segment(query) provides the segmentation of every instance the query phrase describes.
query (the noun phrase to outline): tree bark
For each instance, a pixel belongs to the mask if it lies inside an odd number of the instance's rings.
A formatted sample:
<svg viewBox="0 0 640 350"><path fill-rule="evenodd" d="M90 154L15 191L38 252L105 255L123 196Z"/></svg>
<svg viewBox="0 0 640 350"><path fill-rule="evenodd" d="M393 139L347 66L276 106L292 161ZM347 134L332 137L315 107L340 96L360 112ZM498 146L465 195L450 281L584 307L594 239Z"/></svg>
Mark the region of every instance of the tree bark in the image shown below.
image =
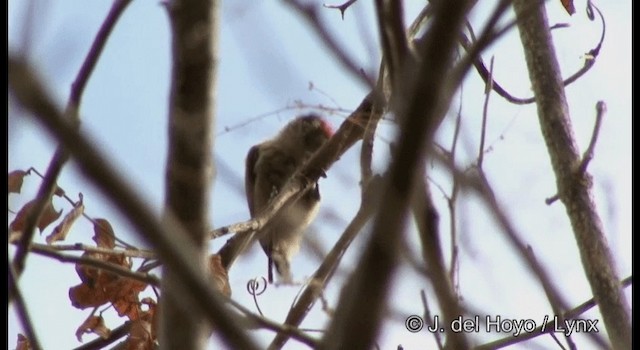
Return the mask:
<svg viewBox="0 0 640 350"><path fill-rule="evenodd" d="M543 0L515 0L514 3L520 35L536 100L540 124L556 177L558 197L565 205L574 233L580 253L583 266L594 296L599 306L610 341L615 349L631 349L631 334L630 311L614 266L612 255L607 244L602 224L594 203L590 187L591 180L587 172L580 170L581 159L574 137L562 80L550 32Z"/></svg>
<svg viewBox="0 0 640 350"><path fill-rule="evenodd" d="M167 164L165 210L167 214L176 217L186 230L187 236L198 246L198 254L192 257L205 277L207 270L208 194L213 173L212 156L212 129L214 105L213 95L215 87L217 30L219 2L215 1L177 1L169 1L167 6L172 27L172 45L173 63L169 115L169 148ZM179 271L166 267L163 272L161 305L160 344L163 349L204 349L210 333L210 328L201 310L191 309L180 303L180 293L185 291L180 285Z"/></svg>

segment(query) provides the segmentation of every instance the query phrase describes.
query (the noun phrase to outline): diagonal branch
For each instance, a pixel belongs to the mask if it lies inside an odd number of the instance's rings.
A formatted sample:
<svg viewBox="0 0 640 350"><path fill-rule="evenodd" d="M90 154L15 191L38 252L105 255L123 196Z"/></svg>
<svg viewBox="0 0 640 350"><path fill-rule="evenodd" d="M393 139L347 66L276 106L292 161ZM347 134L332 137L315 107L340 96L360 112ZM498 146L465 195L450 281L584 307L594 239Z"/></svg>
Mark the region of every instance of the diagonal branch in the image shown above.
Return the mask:
<svg viewBox="0 0 640 350"><path fill-rule="evenodd" d="M10 55L8 59L9 83L10 89L21 105L31 112L34 117L73 155L81 172L99 188L130 222L144 240L154 247L165 265L176 271L180 271L180 285L183 289L183 302L189 307L201 309L208 319L216 328L225 343L234 348L251 349L258 348L247 335L236 315L224 306L224 299L202 275L200 268L192 258L198 253L193 241L185 238L184 230L171 215L166 215L162 224L136 192L107 161L105 156L74 127L53 104L42 86L41 80L34 75L29 66Z"/></svg>
<svg viewBox="0 0 640 350"><path fill-rule="evenodd" d="M116 0L101 27L87 55L75 80L72 84L72 88L65 115L77 126L79 122L78 110L80 105L82 95L93 70L106 44L108 38L115 25L131 0ZM14 257L13 264L19 278L25 266L26 255L34 235L36 227L42 215L56 188L56 182L64 164L68 159L68 155L64 148L59 146L50 162L37 195L38 200L27 218L24 230ZM48 110L56 107L52 106L41 106Z"/></svg>
<svg viewBox="0 0 640 350"><path fill-rule="evenodd" d="M631 322L629 305L619 283L613 257L606 240L606 235L589 186L588 174L578 171L581 161L574 135L559 67L549 28L544 1L515 0L514 4L520 35L537 104L539 120L558 186L558 196L565 206L570 221L572 225L585 273L593 294L598 303L609 338L613 347L617 349L631 349Z"/></svg>
<svg viewBox="0 0 640 350"><path fill-rule="evenodd" d="M424 166L424 149L431 145L435 131L442 120L453 93L446 93L443 88L456 45L457 36L470 5L468 1L451 1L436 3L432 25L421 44L421 65L407 68L407 72L414 68L414 81L410 83L404 107L398 118L402 123L398 138L399 144L395 151L380 201L380 206L373 224L372 234L354 271L344 288L333 319L319 348L367 349L372 347L379 330L386 305L390 281L397 265L397 256L405 226L417 172L415 170Z"/></svg>
<svg viewBox="0 0 640 350"><path fill-rule="evenodd" d="M332 277L344 254L356 236L369 219L374 210L373 206L378 200L376 193L379 188L381 179L377 178L372 178L363 194L360 208L332 249L315 272L286 317L285 324L289 326L298 327L315 304L324 289ZM270 349L281 349L289 338L289 334L279 332L270 345Z"/></svg>
<svg viewBox="0 0 640 350"><path fill-rule="evenodd" d="M265 226L282 208L296 200L306 189L314 184L340 157L346 151L363 136L364 128L372 114L375 95L372 91L364 99L354 112L347 118L335 133L315 154L308 162L303 165L287 183L268 207L255 218L239 225L245 231L238 231L218 252L222 259L222 264L228 270L235 260L255 238L256 232Z"/></svg>

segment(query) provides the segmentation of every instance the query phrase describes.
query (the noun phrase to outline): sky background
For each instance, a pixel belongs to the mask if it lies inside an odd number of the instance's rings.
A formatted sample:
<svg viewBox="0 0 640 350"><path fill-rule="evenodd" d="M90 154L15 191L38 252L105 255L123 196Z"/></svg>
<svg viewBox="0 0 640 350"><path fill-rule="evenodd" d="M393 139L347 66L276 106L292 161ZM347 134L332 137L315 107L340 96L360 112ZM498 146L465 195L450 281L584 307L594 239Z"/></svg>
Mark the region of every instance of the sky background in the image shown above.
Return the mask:
<svg viewBox="0 0 640 350"><path fill-rule="evenodd" d="M213 228L249 219L243 188L244 158L250 147L270 137L297 114L313 111L322 113L336 129L369 91L344 70L295 12L278 1L243 1L223 2L216 107L214 155L218 171L211 193L210 220ZM160 213L164 199L170 57L170 34L167 14L159 2L138 0L128 7L111 36L86 89L81 106L82 128L156 212ZM489 107L484 168L506 212L570 305L577 305L592 297L563 204L547 206L543 200L555 194L555 182L533 105L515 106L493 93ZM631 1L607 1L599 5L607 21L605 42L594 68L566 90L576 139L582 153L591 139L597 101L604 100L608 107L589 172L594 176L593 193L621 279L631 274L631 89ZM480 314L518 319L533 319L537 324L551 311L544 294L477 197L464 193L457 202L460 251L459 287L464 305ZM32 16L26 16L28 1L8 0L8 41L10 53L22 51L37 69L61 108L66 104L71 84L112 2L107 0L34 0ZM91 311L72 308L68 298L68 288L79 283L74 267L31 254L20 283L40 340L46 349L66 349L80 345L73 333ZM331 248L359 207L359 142L332 167L320 184L323 198L321 212L308 233L326 253ZM389 321L385 325L378 340L381 349L420 349L434 344L432 335L424 331L413 334L404 329L404 317L424 314L419 291L425 288L432 308L437 311L431 287L405 262L394 278ZM368 1L359 1L346 12L344 21L336 10L321 9L321 18L345 50L369 74L375 77L380 59L373 7ZM556 0L548 2L549 24L567 23L570 27L553 31L557 54L564 77L581 68L585 53L597 45L601 25L585 18L585 1L575 0L577 13L569 17ZM44 173L57 144L10 99L8 170L35 168ZM494 78L517 97L530 97L531 91L518 33L513 30L482 54L486 63L495 55ZM477 157L482 111L484 85L475 72L471 72L452 106L453 112L462 104L463 123L458 158L460 167L469 167ZM87 215L109 219L119 237L143 247L135 231L92 184L82 177L72 162L65 167L58 183L72 198L83 193ZM249 279L266 275L266 258L256 244L230 269L233 298L253 309L253 302L244 287ZM298 291L298 287L270 287L258 298L264 315L281 322ZM325 295L331 307L337 304L342 283L353 267L369 234L366 228L352 245ZM449 175L436 164L430 168L432 191L441 216L441 229L447 254L449 250L447 202L437 186L450 193ZM379 127L374 152L374 171L381 173L386 169L395 129L388 119ZM312 274L320 261L305 244L291 269L299 281ZM8 207L15 212L34 196L40 183L38 176L27 177L21 195L10 194ZM90 222L79 219L65 243L90 242L93 232ZM15 348L16 334L22 331L12 306L8 313L8 348ZM317 304L302 327L321 329L328 319ZM437 134L438 142L449 146L455 119L451 113ZM420 257L418 237L410 225L407 234L407 258ZM493 1L474 11L469 19L479 33ZM406 23L412 22L423 1L406 1ZM527 348L548 348L555 345L549 336L526 343ZM500 334L483 332L469 335L478 343L500 338ZM271 331L254 331L255 340L266 346L273 336ZM111 309L104 314L108 326L114 328L123 323ZM596 347L587 337L579 336L574 339L582 350ZM57 198L53 200L56 209L71 210L68 203ZM227 240L223 238L210 243L213 253ZM43 243L54 224L35 240ZM305 107L322 106L334 109L333 113ZM285 348L296 349L304 346L291 340ZM593 308L584 318L599 317ZM631 304L631 287L625 290Z"/></svg>

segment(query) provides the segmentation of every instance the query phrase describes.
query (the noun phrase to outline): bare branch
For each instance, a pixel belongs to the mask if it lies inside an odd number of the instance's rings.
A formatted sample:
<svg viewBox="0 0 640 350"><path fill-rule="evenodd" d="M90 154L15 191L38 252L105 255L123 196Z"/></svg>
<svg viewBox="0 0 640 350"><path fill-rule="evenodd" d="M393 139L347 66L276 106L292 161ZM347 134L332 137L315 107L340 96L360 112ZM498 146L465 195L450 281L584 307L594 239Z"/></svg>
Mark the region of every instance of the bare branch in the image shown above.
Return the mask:
<svg viewBox="0 0 640 350"><path fill-rule="evenodd" d="M126 321L125 323L111 330L110 335L106 338L99 337L93 340L74 349L75 350L95 350L102 349L120 339L128 335L130 331L131 325L131 321Z"/></svg>
<svg viewBox="0 0 640 350"><path fill-rule="evenodd" d="M262 228L284 207L294 202L322 176L342 154L352 146L363 135L366 124L372 115L375 95L372 91L339 128L334 134L315 154L307 163L302 166L270 203L269 207L264 210L254 219L238 225L243 231L238 230L218 252L222 259L222 263L225 268L229 269L235 260L256 237L256 232Z"/></svg>
<svg viewBox="0 0 640 350"><path fill-rule="evenodd" d="M595 8L601 20L602 28L601 36L597 45L586 54L583 66L577 71L563 81L565 87L573 83L590 70L594 65L604 40L606 31L606 24L604 17L599 9L589 1L587 9ZM492 78L492 84L495 92L508 101L515 104L529 104L535 102L535 97L525 98L519 98L512 95L497 82ZM480 55L478 55L476 60L474 60L473 64L481 78L487 83L489 79L489 71L486 67ZM512 28L517 23L514 21L505 26L500 30L491 35L490 42L494 40ZM468 51L472 47L469 39L463 34L461 34L461 45ZM549 30L554 29L552 26Z"/></svg>
<svg viewBox="0 0 640 350"><path fill-rule="evenodd" d="M489 100L491 92L493 89L493 77L494 57L492 56L490 63L489 78L486 84L485 91L485 97L483 107L482 120L482 124L480 138L480 142L478 160L478 168L482 168L485 150L484 149L486 132L486 128L488 109Z"/></svg>
<svg viewBox="0 0 640 350"><path fill-rule="evenodd" d="M32 252L40 255L49 257L57 260L63 262L95 267L121 276L133 279L152 285L159 286L160 280L155 276L150 274L137 272L131 270L104 260L85 256L79 256L64 254L56 250L44 245L34 245L30 248Z"/></svg>
<svg viewBox="0 0 640 350"><path fill-rule="evenodd" d="M17 283L16 274L8 258L8 285L10 292L13 296L13 301L15 302L16 312L28 339L32 349L37 350L41 350L43 349L37 336L32 322L27 309L26 304L19 287Z"/></svg>
<svg viewBox="0 0 640 350"><path fill-rule="evenodd" d="M372 346L379 328L384 309L390 281L397 264L397 255L405 225L417 169L424 165L423 152L427 145L431 146L433 134L442 120L452 94L445 94L442 89L453 55L458 33L469 5L467 1L450 1L446 3L440 1L436 7L431 29L421 43L421 55L422 63L415 70L414 80L411 84L406 99L406 107L399 116L402 125L398 148L395 152L380 202L379 212L374 222L371 237L355 270L346 285L340 298L333 321L324 337L320 348L368 349ZM363 318L368 322L360 322Z"/></svg>
<svg viewBox="0 0 640 350"><path fill-rule="evenodd" d="M428 305L428 301L424 289L422 289L420 293L421 299L423 305L424 311L424 318L427 323L428 327L433 327L433 323L432 321L433 319L432 314ZM433 335L439 350L444 350L441 337L440 332L433 332Z"/></svg>
<svg viewBox="0 0 640 350"><path fill-rule="evenodd" d="M284 3L288 5L298 12L302 18L306 20L310 26L329 50L338 60L338 62L359 81L365 84L368 88L373 89L374 83L370 78L363 74L361 69L354 59L348 56L346 52L329 33L329 31L319 18L318 9L313 3L305 4L295 0L284 0Z"/></svg>
<svg viewBox="0 0 640 350"><path fill-rule="evenodd" d="M186 230L176 234L186 234L185 238L195 243L196 250L190 258L199 271L201 279L207 277L208 237L209 193L215 169L212 163L213 133L217 71L221 1L198 1L176 0L167 3L172 37L172 70L169 103L168 148L165 189L165 214L174 215ZM183 271L166 264L163 269L162 290L159 341L163 349L204 349L212 330L200 308L186 308L180 294L186 292L181 285Z"/></svg>
<svg viewBox="0 0 640 350"><path fill-rule="evenodd" d="M38 200L26 220L25 227L16 251L13 262L18 278L21 274L25 265L26 255L34 235L36 226L57 186L56 182L64 164L68 158L67 152L59 146L50 162L37 195ZM65 115L77 126L79 122L78 111L83 91L86 85L109 36L117 21L131 0L116 0L101 27L73 84ZM54 104L47 106L40 106L46 110L56 108Z"/></svg>
<svg viewBox="0 0 640 350"><path fill-rule="evenodd" d="M33 243L32 248L44 249L60 251L79 251L95 253L114 255L130 257L136 258L153 259L157 258L156 254L148 250L143 250L139 249L133 250L128 249L124 250L120 249L112 249L90 246L80 243L65 245L58 244L52 245L48 245Z"/></svg>
<svg viewBox="0 0 640 350"><path fill-rule="evenodd" d="M455 318L462 314L462 309L458 303L458 299L447 271L445 263L440 240L439 223L439 215L435 207L429 190L424 180L416 183L416 193L414 198L412 208L415 222L418 228L422 249L423 260L429 268L431 281L444 317L443 324L448 325L445 329L447 337L447 348L458 349L465 349L469 347L468 342L463 332L455 332L450 326Z"/></svg>
<svg viewBox="0 0 640 350"><path fill-rule="evenodd" d="M375 177L371 181L366 184L366 189L363 195L360 207L354 218L345 229L343 233L332 249L315 272L286 317L285 324L294 327L298 327L311 309L332 277L344 254L351 243L373 213L374 206L378 199L376 192L379 191L380 183L380 179ZM284 333L279 333L272 342L269 348L274 349L282 348L288 339L288 335Z"/></svg>
<svg viewBox="0 0 640 350"><path fill-rule="evenodd" d="M122 214L126 216L145 240L155 247L164 264L180 272L180 286L184 288L183 296L185 304L202 310L220 333L226 343L235 348L254 349L259 348L246 335L238 319L223 305L224 299L202 275L192 258L198 253L193 241L187 239L183 229L171 215L166 215L163 224L159 222L155 215L144 203L133 187L127 184L101 153L75 128L51 102L50 97L45 93L40 81L26 64L9 55L8 61L9 87L20 104L32 112L33 116L73 155L81 172L99 188L109 200L115 204Z"/></svg>
<svg viewBox="0 0 640 350"><path fill-rule="evenodd" d="M344 3L340 5L331 5L323 4L324 7L334 9L339 9L342 18L344 21L344 14L348 7L349 7L358 0L349 0Z"/></svg>
<svg viewBox="0 0 640 350"><path fill-rule="evenodd" d="M239 303L233 300L228 301L244 314L253 327L262 328L274 331L280 334L285 334L289 337L291 337L313 348L317 347L318 340L306 334L298 328L287 324L281 324L262 316L256 314L252 312Z"/></svg>
<svg viewBox="0 0 640 350"><path fill-rule="evenodd" d="M593 159L594 155L595 145L598 138L603 117L606 110L606 105L603 101L599 101L596 105L596 111L597 111L595 123L590 142L582 157L582 160L578 168L578 173L584 174L590 161Z"/></svg>
<svg viewBox="0 0 640 350"><path fill-rule="evenodd" d="M474 350L493 350L513 345L554 331L554 323L558 321L553 319L539 326L531 332L524 332L516 337L510 336L475 347ZM564 313L564 319L567 320L575 319L584 313L597 305L595 298L592 298ZM632 284L632 276L630 276L621 281L621 285L624 289Z"/></svg>
<svg viewBox="0 0 640 350"><path fill-rule="evenodd" d="M561 75L549 29L544 1L515 0L514 4L520 35L537 104L540 123L556 178L559 198L565 205L568 216L571 222L585 272L593 294L598 303L609 338L613 347L617 349L630 349L632 332L629 305L620 287L612 253L609 249L601 220L593 202L590 187L584 173L576 172L576 167L581 162L571 123Z"/></svg>
<svg viewBox="0 0 640 350"><path fill-rule="evenodd" d="M403 86L404 76L406 67L414 66L405 61L409 58L409 50L405 32L403 10L401 1L394 1L376 0L375 4L381 43L383 51L383 60L391 81L393 93L400 93Z"/></svg>

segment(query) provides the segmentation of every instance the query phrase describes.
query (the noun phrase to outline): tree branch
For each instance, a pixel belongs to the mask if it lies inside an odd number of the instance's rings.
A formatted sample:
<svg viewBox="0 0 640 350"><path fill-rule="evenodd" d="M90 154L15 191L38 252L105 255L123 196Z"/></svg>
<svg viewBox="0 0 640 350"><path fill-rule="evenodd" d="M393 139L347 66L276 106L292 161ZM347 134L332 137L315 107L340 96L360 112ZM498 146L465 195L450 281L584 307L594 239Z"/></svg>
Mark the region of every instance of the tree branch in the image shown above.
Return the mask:
<svg viewBox="0 0 640 350"><path fill-rule="evenodd" d="M9 86L19 103L29 111L74 157L81 172L99 188L108 200L112 201L120 211L140 234L142 238L154 247L165 265L176 271L180 271L180 285L185 291L179 295L184 297L184 304L194 308L200 308L216 328L225 343L234 348L251 349L258 348L251 339L247 337L243 328L236 315L230 312L224 305L224 300L219 291L215 290L209 281L203 278L200 267L196 266L192 258L197 255L197 249L192 240L187 239L183 229L170 214L165 215L164 221L160 223L156 216L136 193L132 186L128 185L106 159L63 115L53 104L50 97L45 93L40 80L34 75L29 66L13 57L8 56Z"/></svg>
<svg viewBox="0 0 640 350"><path fill-rule="evenodd" d="M375 203L380 199L376 192L379 192L381 178L372 178L372 181L368 183L362 197L360 208L332 249L315 272L286 317L285 325L294 327L298 327L315 304L324 289L332 277L344 254L356 236L369 219L373 212ZM289 338L289 334L279 332L270 345L269 349L281 349Z"/></svg>
<svg viewBox="0 0 640 350"><path fill-rule="evenodd" d="M551 320L546 323L539 326L534 330L530 332L524 332L515 337L511 335L507 337L497 340L475 347L474 350L491 350L498 349L516 344L554 331L554 324L555 320ZM572 309L565 312L563 316L565 320L575 319L590 309L597 305L595 298L591 298ZM621 281L621 285L624 289L632 284L632 276L630 276Z"/></svg>
<svg viewBox="0 0 640 350"><path fill-rule="evenodd" d="M609 338L613 347L617 349L631 349L631 323L629 306L619 283L612 254L607 244L601 220L594 204L592 195L585 174L577 171L581 161L570 120L566 98L554 47L549 30L544 1L514 0L514 7L529 73L537 103L540 124L556 177L559 198L565 205L573 229L585 272L593 294L598 303ZM531 3L538 5L532 8Z"/></svg>
<svg viewBox="0 0 640 350"><path fill-rule="evenodd" d="M214 110L214 101L218 64L218 42L220 1L198 1L176 0L167 3L172 35L172 69L169 108L167 167L165 189L165 214L173 215L185 229L181 234L194 243L197 250L190 258L198 269L202 280L208 275L208 227L209 205L208 200L212 177L215 171L212 161ZM163 270L159 341L162 349L204 349L211 331L200 308L187 308L183 305L180 294L185 292L181 285L183 271L165 264Z"/></svg>
<svg viewBox="0 0 640 350"><path fill-rule="evenodd" d="M21 274L25 265L26 256L38 223L48 203L57 187L56 182L64 164L68 159L68 154L60 145L50 162L37 195L38 200L27 218L23 232L14 257L13 263L18 278ZM93 70L103 50L111 31L131 0L116 0L101 27L86 57L76 78L72 84L72 88L65 115L73 122L76 128L79 123L78 111L82 95ZM55 107L53 103L49 106L41 106L44 110L49 110Z"/></svg>
<svg viewBox="0 0 640 350"><path fill-rule="evenodd" d="M363 135L366 124L372 115L375 93L371 92L364 99L354 112L347 118L334 134L314 155L311 159L300 168L271 202L268 208L261 212L257 217L237 226L247 229L244 231L238 231L218 252L222 259L222 264L228 270L235 260L254 239L257 231L264 227L282 208L298 199L306 189L311 187L340 157L345 152Z"/></svg>
<svg viewBox="0 0 640 350"><path fill-rule="evenodd" d="M27 309L25 301L19 288L17 283L16 274L10 261L8 261L8 285L10 292L13 296L13 301L14 299L17 314L30 345L30 349L39 350L43 349L36 334L35 330Z"/></svg>
<svg viewBox="0 0 640 350"><path fill-rule="evenodd" d="M374 222L371 237L367 244L354 272L345 285L332 322L319 348L367 349L372 347L380 326L391 279L397 264L397 255L405 225L417 169L424 165L424 149L432 143L433 135L444 115L453 93L444 93L445 80L452 60L458 34L469 5L467 1L448 1L435 4L432 26L421 44L421 65L414 67L406 67L404 71L414 73L415 81L409 83L405 103L406 107L396 112L402 124L398 147L394 153L393 158L380 201L381 205ZM396 106L404 104L400 101Z"/></svg>

